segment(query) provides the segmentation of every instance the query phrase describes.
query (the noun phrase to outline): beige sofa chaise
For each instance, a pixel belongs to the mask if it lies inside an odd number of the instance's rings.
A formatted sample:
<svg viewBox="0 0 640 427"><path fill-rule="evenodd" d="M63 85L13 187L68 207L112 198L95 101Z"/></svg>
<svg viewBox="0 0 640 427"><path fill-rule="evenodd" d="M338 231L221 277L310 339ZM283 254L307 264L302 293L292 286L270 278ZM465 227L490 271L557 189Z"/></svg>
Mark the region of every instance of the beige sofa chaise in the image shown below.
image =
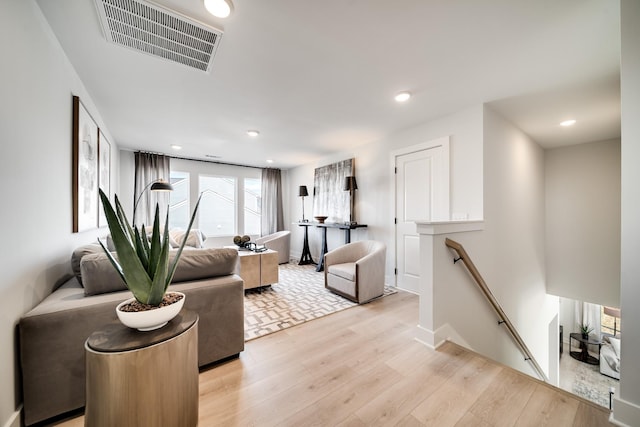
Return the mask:
<svg viewBox="0 0 640 427"><path fill-rule="evenodd" d="M77 250L72 260L76 274L29 312L22 317L19 323L19 341L25 424L30 425L85 406L85 363L84 344L89 335L106 324L118 321L114 310L117 304L132 296L98 245L89 245ZM183 252L170 288L186 294L184 309L194 311L199 315L198 336L198 362L201 367L238 354L244 350L244 302L243 281L236 273L238 252L231 249L191 249Z"/></svg>

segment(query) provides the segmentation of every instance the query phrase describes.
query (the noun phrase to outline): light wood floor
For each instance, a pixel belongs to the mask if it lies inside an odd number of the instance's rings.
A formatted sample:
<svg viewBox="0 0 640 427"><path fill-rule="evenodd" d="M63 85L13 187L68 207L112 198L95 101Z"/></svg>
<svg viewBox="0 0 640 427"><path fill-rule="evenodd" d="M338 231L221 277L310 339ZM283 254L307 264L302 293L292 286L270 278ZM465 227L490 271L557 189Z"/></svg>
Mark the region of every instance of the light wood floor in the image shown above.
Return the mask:
<svg viewBox="0 0 640 427"><path fill-rule="evenodd" d="M200 373L200 426L424 426L608 426L608 411L559 389L551 387L448 342L434 352L413 339L418 318L418 297L402 292L353 308L249 342L239 358ZM83 416L59 424L65 426L83 426Z"/></svg>

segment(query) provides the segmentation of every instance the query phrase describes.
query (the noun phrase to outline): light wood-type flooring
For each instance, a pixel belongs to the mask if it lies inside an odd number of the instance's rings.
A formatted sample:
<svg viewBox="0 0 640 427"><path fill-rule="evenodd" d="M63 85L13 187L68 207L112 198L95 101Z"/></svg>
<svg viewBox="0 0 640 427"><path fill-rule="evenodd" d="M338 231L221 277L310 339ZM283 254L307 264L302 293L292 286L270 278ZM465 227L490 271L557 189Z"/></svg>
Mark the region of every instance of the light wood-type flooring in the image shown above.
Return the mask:
<svg viewBox="0 0 640 427"><path fill-rule="evenodd" d="M447 426L608 426L608 411L564 391L549 386L448 342L435 352L414 340L418 318L418 296L402 292L248 342L239 358L200 372L200 389L199 426ZM80 427L85 420L80 416L59 425Z"/></svg>

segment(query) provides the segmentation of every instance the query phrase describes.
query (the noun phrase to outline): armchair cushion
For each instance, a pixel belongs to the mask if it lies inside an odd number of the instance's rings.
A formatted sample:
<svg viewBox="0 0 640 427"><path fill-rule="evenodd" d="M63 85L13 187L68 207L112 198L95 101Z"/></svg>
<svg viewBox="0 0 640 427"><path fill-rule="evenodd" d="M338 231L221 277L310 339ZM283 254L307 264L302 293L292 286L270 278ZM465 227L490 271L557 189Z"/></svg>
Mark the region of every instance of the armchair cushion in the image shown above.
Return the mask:
<svg viewBox="0 0 640 427"><path fill-rule="evenodd" d="M352 262L350 263L335 264L330 266L328 272L335 275L343 278L350 281L355 281L356 271L356 264Z"/></svg>

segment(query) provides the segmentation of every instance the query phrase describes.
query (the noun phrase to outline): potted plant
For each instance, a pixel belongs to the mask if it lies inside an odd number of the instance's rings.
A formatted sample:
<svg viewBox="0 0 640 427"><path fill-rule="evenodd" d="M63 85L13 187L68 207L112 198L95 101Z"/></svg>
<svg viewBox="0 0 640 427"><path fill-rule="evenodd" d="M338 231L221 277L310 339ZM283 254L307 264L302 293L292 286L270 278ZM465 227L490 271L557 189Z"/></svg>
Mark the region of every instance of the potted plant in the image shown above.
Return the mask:
<svg viewBox="0 0 640 427"><path fill-rule="evenodd" d="M589 334L594 330L590 325L589 323L580 323L579 326L581 334L584 339L589 339Z"/></svg>
<svg viewBox="0 0 640 427"><path fill-rule="evenodd" d="M119 320L127 326L141 330L153 330L161 327L178 314L184 303L185 295L179 292L167 292L167 287L171 282L194 220L201 199L198 199L183 240L170 263L169 250L168 211L163 232L160 231L159 208L157 203L151 237L147 235L144 225L139 228L131 226L116 195L114 209L105 193L100 189L100 196L115 249L117 258L100 242L100 244L114 267L134 297L119 304L116 309Z"/></svg>

